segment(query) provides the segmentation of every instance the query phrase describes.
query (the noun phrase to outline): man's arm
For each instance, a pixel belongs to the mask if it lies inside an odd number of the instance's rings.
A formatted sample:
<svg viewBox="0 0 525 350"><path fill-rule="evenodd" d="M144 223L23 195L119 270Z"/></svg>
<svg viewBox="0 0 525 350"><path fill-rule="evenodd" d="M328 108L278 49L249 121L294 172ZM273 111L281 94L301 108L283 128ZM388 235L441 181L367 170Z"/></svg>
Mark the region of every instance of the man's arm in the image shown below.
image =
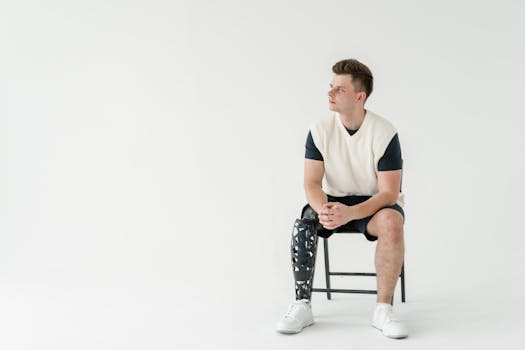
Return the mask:
<svg viewBox="0 0 525 350"><path fill-rule="evenodd" d="M383 171L378 171L378 192L366 201L353 206L357 219L363 218L375 214L380 209L387 206L394 205L397 201L400 192L402 169L397 170Z"/></svg>
<svg viewBox="0 0 525 350"><path fill-rule="evenodd" d="M323 161L305 158L304 171L304 187L307 200L311 207L318 213L319 213L324 204L328 202L326 194L322 191L322 180L325 172L324 167L324 163Z"/></svg>

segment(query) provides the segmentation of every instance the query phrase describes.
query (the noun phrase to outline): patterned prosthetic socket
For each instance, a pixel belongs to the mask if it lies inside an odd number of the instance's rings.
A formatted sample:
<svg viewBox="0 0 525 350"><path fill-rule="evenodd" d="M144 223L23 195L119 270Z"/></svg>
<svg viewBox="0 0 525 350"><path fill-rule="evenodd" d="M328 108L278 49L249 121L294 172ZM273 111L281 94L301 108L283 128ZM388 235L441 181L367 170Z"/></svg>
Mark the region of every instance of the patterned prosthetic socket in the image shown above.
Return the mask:
<svg viewBox="0 0 525 350"><path fill-rule="evenodd" d="M295 279L295 288L296 300L304 299L311 300L311 290L313 286L313 281L318 238L317 233L317 220L312 209L309 209L303 214L301 219L296 219L293 230L291 248L292 265Z"/></svg>

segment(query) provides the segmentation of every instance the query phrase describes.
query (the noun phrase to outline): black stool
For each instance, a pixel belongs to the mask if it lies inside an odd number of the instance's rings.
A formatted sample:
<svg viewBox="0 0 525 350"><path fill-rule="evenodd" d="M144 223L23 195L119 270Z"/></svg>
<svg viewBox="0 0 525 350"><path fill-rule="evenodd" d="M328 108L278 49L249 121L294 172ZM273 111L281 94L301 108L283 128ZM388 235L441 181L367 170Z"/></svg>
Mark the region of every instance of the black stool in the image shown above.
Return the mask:
<svg viewBox="0 0 525 350"><path fill-rule="evenodd" d="M328 239L323 237L325 269L326 288L312 288L312 292L326 292L328 300L331 300L331 293L347 293L370 294L377 294L377 290L368 290L336 289L331 288L330 280L330 276L376 276L376 273L354 272L334 272L330 271L329 264ZM405 300L405 285L404 262L403 263L400 275L401 281L401 300L404 304ZM343 231L341 232L335 231L334 234L341 234L339 233L350 234L361 233L357 231ZM394 296L391 303L393 305Z"/></svg>

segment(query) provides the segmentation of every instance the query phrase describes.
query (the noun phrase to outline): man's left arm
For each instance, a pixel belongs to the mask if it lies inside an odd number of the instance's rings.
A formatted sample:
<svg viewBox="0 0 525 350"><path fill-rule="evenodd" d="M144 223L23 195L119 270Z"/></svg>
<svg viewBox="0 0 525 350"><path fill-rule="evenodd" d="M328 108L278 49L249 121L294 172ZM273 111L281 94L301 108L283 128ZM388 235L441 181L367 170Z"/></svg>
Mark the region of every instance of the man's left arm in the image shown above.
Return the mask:
<svg viewBox="0 0 525 350"><path fill-rule="evenodd" d="M384 207L390 206L396 203L400 193L403 162L400 142L397 132L390 141L383 155L377 165L378 192L366 201L352 207L353 215L362 218L373 215L379 210Z"/></svg>
<svg viewBox="0 0 525 350"><path fill-rule="evenodd" d="M394 205L397 201L400 192L402 169L397 170L383 171L377 171L378 183L378 193L377 193L367 200L359 204L352 206L353 215L358 219L370 216L374 214L383 207Z"/></svg>

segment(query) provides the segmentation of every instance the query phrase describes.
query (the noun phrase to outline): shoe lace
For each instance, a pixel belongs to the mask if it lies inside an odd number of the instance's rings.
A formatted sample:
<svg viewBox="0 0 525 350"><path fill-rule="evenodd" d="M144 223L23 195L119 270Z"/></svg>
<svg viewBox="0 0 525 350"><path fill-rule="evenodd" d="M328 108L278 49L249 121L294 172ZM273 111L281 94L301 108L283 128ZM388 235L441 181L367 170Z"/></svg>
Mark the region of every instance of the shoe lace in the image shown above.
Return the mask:
<svg viewBox="0 0 525 350"><path fill-rule="evenodd" d="M284 316L286 318L295 318L296 315L300 308L304 306L306 303L302 301L297 301L289 305L289 306L287 311Z"/></svg>
<svg viewBox="0 0 525 350"><path fill-rule="evenodd" d="M398 322L399 320L395 315L392 309L385 309L385 321L386 323L391 322Z"/></svg>
<svg viewBox="0 0 525 350"><path fill-rule="evenodd" d="M385 324L392 322L398 322L399 320L395 315L393 310L388 308L385 308L381 310L379 316L381 321L379 322L383 322Z"/></svg>

